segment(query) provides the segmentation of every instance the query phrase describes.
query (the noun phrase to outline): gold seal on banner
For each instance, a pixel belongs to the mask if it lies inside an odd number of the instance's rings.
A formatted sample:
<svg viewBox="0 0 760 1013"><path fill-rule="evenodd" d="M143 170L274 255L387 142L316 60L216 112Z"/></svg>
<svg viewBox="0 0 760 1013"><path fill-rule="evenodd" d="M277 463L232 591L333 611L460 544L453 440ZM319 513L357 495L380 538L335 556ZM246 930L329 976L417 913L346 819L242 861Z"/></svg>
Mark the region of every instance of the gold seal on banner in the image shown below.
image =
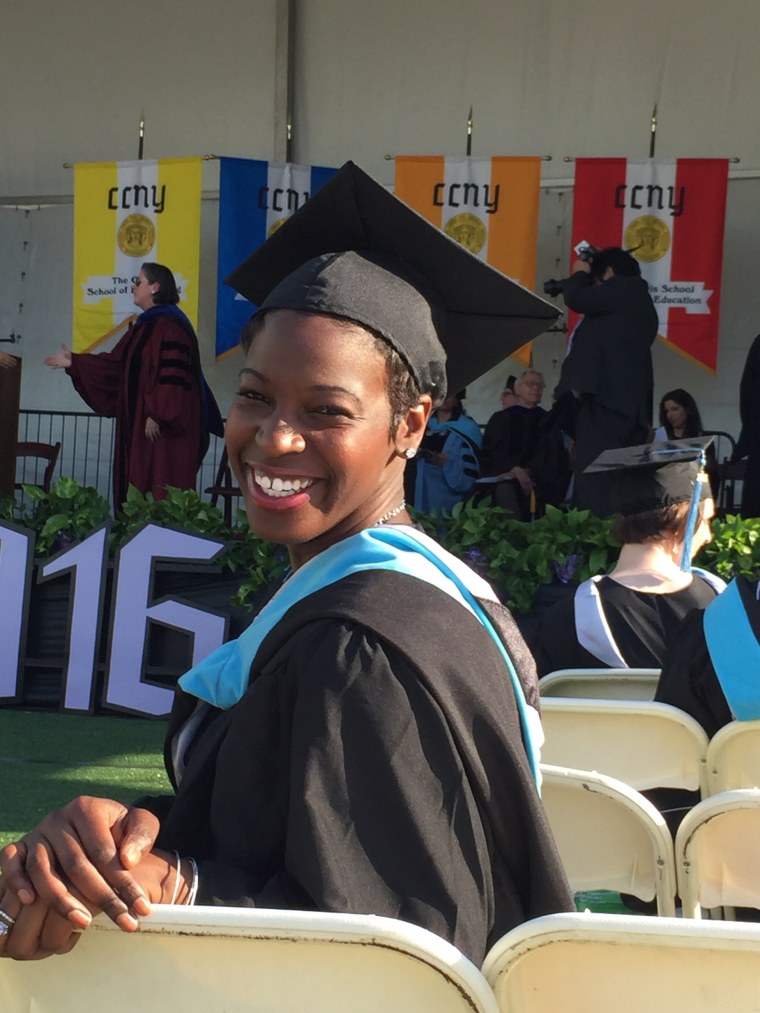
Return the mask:
<svg viewBox="0 0 760 1013"><path fill-rule="evenodd" d="M653 215L645 215L632 220L625 229L624 238L624 245L637 260L649 263L660 260L669 250L671 243L671 233L666 223Z"/></svg>
<svg viewBox="0 0 760 1013"><path fill-rule="evenodd" d="M275 220L270 227L267 232L267 238L271 237L274 233L278 231L285 223L288 220L289 216L284 216L280 218Z"/></svg>
<svg viewBox="0 0 760 1013"><path fill-rule="evenodd" d="M486 240L487 232L485 224L476 216L470 213L460 213L449 220L444 228L444 232L451 238L459 243L472 253L477 255L484 247Z"/></svg>
<svg viewBox="0 0 760 1013"><path fill-rule="evenodd" d="M117 245L123 254L133 257L142 257L148 254L155 245L156 237L156 231L153 222L147 217L141 214L135 213L127 216L120 224L117 235Z"/></svg>

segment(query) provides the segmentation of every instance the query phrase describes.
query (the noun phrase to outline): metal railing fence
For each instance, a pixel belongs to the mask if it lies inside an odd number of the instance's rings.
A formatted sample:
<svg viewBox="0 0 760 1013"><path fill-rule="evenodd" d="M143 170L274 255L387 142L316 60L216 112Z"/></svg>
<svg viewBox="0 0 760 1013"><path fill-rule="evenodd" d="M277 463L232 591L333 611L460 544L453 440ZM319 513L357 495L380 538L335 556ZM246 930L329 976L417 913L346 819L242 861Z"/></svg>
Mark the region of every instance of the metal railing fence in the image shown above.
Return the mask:
<svg viewBox="0 0 760 1013"><path fill-rule="evenodd" d="M95 487L112 504L112 472L115 420L84 412L31 410L22 409L19 414L19 442L61 443L61 448L52 479L52 483L62 476L72 477L82 485ZM202 497L209 498L204 489L213 485L223 450L223 440L212 435L209 447L198 473L197 490ZM46 462L36 458L22 457L17 460L16 482L27 484L37 484L41 482Z"/></svg>

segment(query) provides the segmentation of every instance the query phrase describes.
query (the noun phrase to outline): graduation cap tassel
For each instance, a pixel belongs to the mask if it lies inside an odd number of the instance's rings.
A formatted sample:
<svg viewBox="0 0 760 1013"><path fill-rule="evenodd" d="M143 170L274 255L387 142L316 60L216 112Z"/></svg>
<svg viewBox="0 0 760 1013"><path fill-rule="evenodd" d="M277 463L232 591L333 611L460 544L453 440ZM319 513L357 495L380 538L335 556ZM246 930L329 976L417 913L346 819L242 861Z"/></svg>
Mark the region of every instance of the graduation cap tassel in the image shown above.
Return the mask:
<svg viewBox="0 0 760 1013"><path fill-rule="evenodd" d="M700 470L696 479L690 502L686 525L684 542L680 564L681 572L691 572L691 563L693 539L698 520L700 501L701 503L703 485L708 480L705 468L706 459L703 451L700 460Z"/></svg>

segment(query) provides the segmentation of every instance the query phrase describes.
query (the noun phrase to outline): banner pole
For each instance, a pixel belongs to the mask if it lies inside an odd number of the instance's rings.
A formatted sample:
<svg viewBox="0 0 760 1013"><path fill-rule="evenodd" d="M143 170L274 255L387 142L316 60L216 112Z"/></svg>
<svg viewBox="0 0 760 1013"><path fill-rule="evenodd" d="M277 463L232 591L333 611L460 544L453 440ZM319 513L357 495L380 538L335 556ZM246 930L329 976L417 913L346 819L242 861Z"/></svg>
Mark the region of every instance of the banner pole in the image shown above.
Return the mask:
<svg viewBox="0 0 760 1013"><path fill-rule="evenodd" d="M140 113L139 129L138 152L138 160L143 160L144 154L144 141L145 119L145 115L144 110Z"/></svg>
<svg viewBox="0 0 760 1013"><path fill-rule="evenodd" d="M650 134L649 159L654 158L656 141L657 119L657 103L655 102L652 113L650 124Z"/></svg>
<svg viewBox="0 0 760 1013"><path fill-rule="evenodd" d="M470 157L472 153L473 116L473 109L471 105L469 112L467 122L466 152L466 156Z"/></svg>

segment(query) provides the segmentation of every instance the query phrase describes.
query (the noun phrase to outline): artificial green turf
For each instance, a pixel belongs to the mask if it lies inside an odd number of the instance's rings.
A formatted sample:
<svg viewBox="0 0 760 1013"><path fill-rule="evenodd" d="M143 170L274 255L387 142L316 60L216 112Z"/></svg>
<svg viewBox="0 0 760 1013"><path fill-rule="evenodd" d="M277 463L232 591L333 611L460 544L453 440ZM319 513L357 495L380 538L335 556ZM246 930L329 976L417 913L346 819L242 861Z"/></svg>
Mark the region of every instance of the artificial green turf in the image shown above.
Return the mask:
<svg viewBox="0 0 760 1013"><path fill-rule="evenodd" d="M85 716L43 712L29 712L0 708L0 846L18 837L34 826L47 812L80 794L100 795L127 802L140 795L171 791L163 766L162 751L165 722L114 716Z"/></svg>

